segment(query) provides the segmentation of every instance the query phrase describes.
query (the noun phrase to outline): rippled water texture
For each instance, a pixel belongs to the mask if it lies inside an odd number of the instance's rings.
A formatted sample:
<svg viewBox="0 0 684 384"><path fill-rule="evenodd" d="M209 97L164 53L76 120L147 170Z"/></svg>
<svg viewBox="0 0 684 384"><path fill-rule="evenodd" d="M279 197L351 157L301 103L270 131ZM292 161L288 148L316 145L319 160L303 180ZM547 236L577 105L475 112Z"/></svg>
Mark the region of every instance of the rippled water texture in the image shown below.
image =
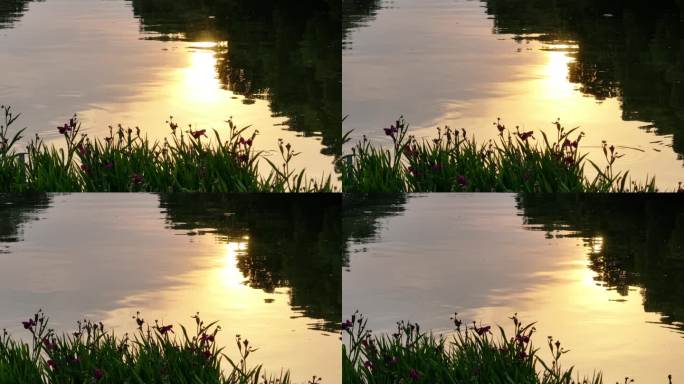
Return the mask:
<svg viewBox="0 0 684 384"><path fill-rule="evenodd" d="M545 337L552 335L571 351L563 359L566 365L576 365L578 372L590 375L595 370L603 370L606 383L623 382L625 376L635 378L637 383L667 383L667 374L672 374L676 383L684 377L684 284L684 204L674 196L544 196L430 194L375 197L346 197L343 230L347 239L346 266L343 276L343 314L349 316L356 308L368 316L371 329L391 332L397 320L411 320L438 332L448 332L454 311L467 323L473 321L510 327L509 317L517 312L525 322L537 322L536 346L542 347L542 357L549 358Z"/></svg>
<svg viewBox="0 0 684 384"><path fill-rule="evenodd" d="M316 374L333 383L340 380L339 336L337 332L340 320L341 280L339 197L332 195L306 199L290 196L142 195L75 194L61 195L0 196L0 326L19 336L27 336L19 323L41 307L50 317L52 326L61 331L74 331L76 321L84 317L101 321L118 334L134 330L136 326L131 316L138 311L149 321L160 319L167 323L194 325L191 315L198 311L204 320L218 320L223 329L219 343L232 358L237 355L233 337L239 333L259 349L251 358L252 364L262 363L269 372L279 373L281 368L290 370L298 383Z"/></svg>
<svg viewBox="0 0 684 384"><path fill-rule="evenodd" d="M343 66L343 113L348 115L342 131L354 130L355 141L363 134L383 144L389 143L381 130L402 113L420 138L434 134L436 125L464 128L482 140L494 137L499 133L492 124L499 116L510 129L519 124L521 129L555 131L550 123L558 118L567 127L578 127L586 133L584 149L600 165L606 164L600 149L603 139L614 145L626 156L617 162L616 168L630 171L635 180L656 174L659 188L673 190L684 177L682 165L684 118L684 68L682 39L684 12L679 1L669 0L655 3L602 1L484 0L480 1L452 0L345 0Z"/></svg>

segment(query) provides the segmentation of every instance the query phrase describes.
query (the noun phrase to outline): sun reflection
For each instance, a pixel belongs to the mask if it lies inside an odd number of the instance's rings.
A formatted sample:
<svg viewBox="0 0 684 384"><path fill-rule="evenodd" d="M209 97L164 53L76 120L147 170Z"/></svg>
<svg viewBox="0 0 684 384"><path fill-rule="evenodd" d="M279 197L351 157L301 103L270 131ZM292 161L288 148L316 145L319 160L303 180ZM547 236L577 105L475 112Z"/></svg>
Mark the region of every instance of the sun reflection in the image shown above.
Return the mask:
<svg viewBox="0 0 684 384"><path fill-rule="evenodd" d="M191 46L191 47L196 48L202 48L209 49L214 48L218 46L218 43L211 41L205 41L203 42L193 42Z"/></svg>
<svg viewBox="0 0 684 384"><path fill-rule="evenodd" d="M243 255L247 249L247 242L242 241L240 242L230 242L224 245L225 250L221 262L222 266L219 271L219 277L224 287L234 287L241 286L245 280L245 276L241 272L238 267L238 256Z"/></svg>
<svg viewBox="0 0 684 384"><path fill-rule="evenodd" d="M574 264L576 268L575 271L575 280L585 286L590 286L597 287L596 278L597 274L590 266L590 261L587 256L586 251L582 251L578 257L577 263ZM587 240L585 244L586 249L589 253L589 255L595 255L601 253L603 249L603 237L599 236L595 236Z"/></svg>
<svg viewBox="0 0 684 384"><path fill-rule="evenodd" d="M198 102L209 103L217 102L221 97L221 85L216 73L215 69L217 62L213 48L217 44L212 42L199 42L192 45L193 49L190 53L190 65L182 70L183 83L184 87L183 94L184 98L194 103Z"/></svg>
<svg viewBox="0 0 684 384"><path fill-rule="evenodd" d="M589 244L591 248L591 253L593 254L597 254L601 252L603 248L603 238L600 236L598 236L591 239L590 238Z"/></svg>
<svg viewBox="0 0 684 384"><path fill-rule="evenodd" d="M543 70L545 94L551 99L558 99L567 98L573 95L574 85L568 80L568 66L573 60L565 50L547 50L548 60Z"/></svg>

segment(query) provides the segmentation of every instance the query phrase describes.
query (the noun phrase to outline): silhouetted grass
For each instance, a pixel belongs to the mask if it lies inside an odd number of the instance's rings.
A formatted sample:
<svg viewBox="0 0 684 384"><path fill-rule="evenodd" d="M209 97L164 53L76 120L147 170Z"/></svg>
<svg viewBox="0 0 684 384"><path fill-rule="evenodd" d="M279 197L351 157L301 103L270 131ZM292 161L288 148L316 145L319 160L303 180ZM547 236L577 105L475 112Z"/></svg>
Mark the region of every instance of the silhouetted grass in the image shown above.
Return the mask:
<svg viewBox="0 0 684 384"><path fill-rule="evenodd" d="M591 377L581 378L572 368L563 368L560 363L561 357L568 351L562 347L560 341L548 337L547 345L551 355L550 361L542 359L532 340L535 330L534 323L525 325L514 315L511 319L514 325L512 334L507 334L503 327L498 327L498 337L493 334L491 326L477 325L465 326L454 314L454 337L437 336L421 330L418 324L402 322L397 323L397 331L389 335L374 336L367 328L367 319L357 313L343 323L343 329L349 339L343 347L343 384L380 384L409 383L426 384L439 383L488 384L566 384L578 383L600 384L604 382L601 373L594 373ZM625 384L635 381L625 378ZM670 375L669 384L673 383Z"/></svg>
<svg viewBox="0 0 684 384"><path fill-rule="evenodd" d="M193 130L191 126L184 133L171 118L168 122L171 135L162 142L151 142L136 128L110 127L110 135L102 140L93 139L80 132L81 125L76 116L63 126L56 128L65 140L64 149L46 145L37 135L27 144L25 153L16 150L18 143L23 137L24 129L11 133L10 128L19 116L11 113L9 107L2 106L5 122L0 127L0 192L76 192L84 191L102 192L135 191L170 192L177 191L222 192L328 192L334 190L330 176L316 180L307 178L304 170L296 171L291 169L291 160L299 154L280 139L278 145L282 162L278 166L264 155L263 151L256 151L253 146L258 130L249 136L243 136L249 127L238 128L232 121L228 121L228 138L224 141L217 130L213 131L214 140L209 140L206 130ZM269 163L271 171L264 177L258 172L261 159Z"/></svg>
<svg viewBox="0 0 684 384"><path fill-rule="evenodd" d="M601 167L579 152L579 145L584 133L576 133L577 128L567 130L558 121L554 122L557 134L555 138L549 138L542 130L538 133L542 136L535 138L533 131L508 130L499 120L494 124L499 132L499 138L480 144L472 137L468 137L465 129L438 128L436 138L420 141L410 134L408 126L401 117L394 125L384 129L386 135L391 138L393 144L390 149L374 145L365 137L352 148L352 153L343 157L340 163L344 192L440 192L463 191L568 192L656 192L655 176L642 183L631 181L628 172L615 172L612 165L623 155L603 141L603 152L608 165ZM585 170L588 163L596 172L596 176L590 180Z"/></svg>
<svg viewBox="0 0 684 384"><path fill-rule="evenodd" d="M256 350L246 339L236 336L236 343L240 356L240 361L231 360L216 344L215 339L220 329L216 322L204 323L198 315L193 316L196 326L193 333L181 325L179 329L156 322L150 326L137 314L134 319L139 327L134 335L118 337L104 329L103 324L89 321L78 322L78 329L70 334L57 335L48 325L48 320L41 311L22 323L31 336L31 344L15 340L5 330L0 337L0 383L183 383L238 384L287 384L291 382L288 371L275 376L267 376L261 365L251 367L247 365L247 357ZM320 383L320 378L314 377L308 384Z"/></svg>

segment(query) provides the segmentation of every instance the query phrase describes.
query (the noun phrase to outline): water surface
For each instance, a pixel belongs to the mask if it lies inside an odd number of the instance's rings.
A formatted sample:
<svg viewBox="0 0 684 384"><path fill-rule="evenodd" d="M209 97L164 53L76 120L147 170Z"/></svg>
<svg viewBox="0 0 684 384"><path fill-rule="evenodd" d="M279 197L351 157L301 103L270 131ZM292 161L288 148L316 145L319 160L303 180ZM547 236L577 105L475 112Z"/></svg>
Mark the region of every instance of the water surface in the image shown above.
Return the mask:
<svg viewBox="0 0 684 384"><path fill-rule="evenodd" d="M190 316L197 312L206 320L218 320L223 328L219 343L226 346L229 356L235 357L234 336L239 333L260 349L253 355L252 364L261 363L272 373L289 368L297 382L302 382L314 375L322 376L328 382L340 381L338 329L341 315L340 203L337 195L323 195L319 197L228 195L75 194L71 195L0 195L0 305L3 309L0 319L0 326L19 336L27 336L20 323L41 307L49 315L52 326L59 331L72 331L80 318L101 320L118 334L134 330L136 326L131 317L139 310L147 321L158 319L170 323L194 324Z"/></svg>
<svg viewBox="0 0 684 384"><path fill-rule="evenodd" d="M494 137L499 133L491 124L500 116L510 129L517 125L526 130L556 132L550 123L558 118L569 128L579 126L586 134L583 147L598 164L606 164L600 149L603 139L614 145L626 156L617 162L618 169L629 170L634 178L642 180L648 175L656 175L660 188L672 190L684 179L682 163L684 122L684 63L681 37L684 32L684 10L678 1L668 0L655 3L602 1L484 0L480 1L456 0L344 0L343 113L349 115L342 130L354 130L356 140L364 134L380 143L388 143L382 129L400 115L404 115L418 137L431 136L437 126L463 127L482 140Z"/></svg>
<svg viewBox="0 0 684 384"><path fill-rule="evenodd" d="M565 363L586 374L602 369L607 383L622 382L625 376L635 378L637 383L666 383L667 374L672 374L676 383L684 377L681 361L684 355L684 204L675 196L652 197L636 196L519 196L504 194L455 195L450 194L380 196L379 198L346 197L343 230L347 239L346 266L343 276L343 313L347 316L357 309L370 317L369 326L376 331L391 331L398 320L418 321L423 327L449 333L450 317L456 311L466 323L472 321L510 326L509 317L517 312L525 322L538 321L536 344L542 348L542 357L549 358L545 344L547 335L558 337L571 352L564 356Z"/></svg>
<svg viewBox="0 0 684 384"><path fill-rule="evenodd" d="M333 27L339 20L339 6L331 1L303 1L294 6L285 6L275 1L262 1L258 5L232 0L207 1L97 0L51 0L43 1L13 0L0 6L0 102L24 114L17 124L28 127L27 135L30 139L38 132L43 138L60 143L56 126L78 112L88 133L98 137L109 135L108 125L138 126L152 138L158 139L171 133L165 122L171 116L184 127L191 123L194 129L216 129L225 136L227 132L226 120L232 117L239 126L251 125L261 133L256 143L260 149L275 151L278 138L282 138L302 153L295 161L297 168L305 167L315 176L333 173L332 155L340 150L341 74L339 29Z"/></svg>

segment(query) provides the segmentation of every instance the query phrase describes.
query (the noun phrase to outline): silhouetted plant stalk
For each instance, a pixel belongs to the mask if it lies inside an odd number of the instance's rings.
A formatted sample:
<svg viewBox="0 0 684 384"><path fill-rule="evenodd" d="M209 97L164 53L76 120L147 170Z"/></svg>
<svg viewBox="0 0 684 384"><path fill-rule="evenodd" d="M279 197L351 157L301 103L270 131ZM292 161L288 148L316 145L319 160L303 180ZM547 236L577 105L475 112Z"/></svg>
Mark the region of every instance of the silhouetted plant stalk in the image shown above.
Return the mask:
<svg viewBox="0 0 684 384"><path fill-rule="evenodd" d="M70 334L57 335L48 325L48 318L40 311L21 324L32 335L30 344L13 339L5 329L0 337L0 382L5 383L199 383L226 384L287 384L291 382L289 372L282 372L277 376L267 376L261 365L250 367L246 360L256 349L246 339L236 336L236 344L241 358L235 361L225 355L216 343L216 337L221 329L216 322L206 323L197 314L193 316L196 326L193 334L181 324L179 332L171 325L155 321L153 325L147 324L139 313L133 318L137 324L137 331L131 336L127 334L119 338L105 329L103 324L87 320L79 321L76 331ZM321 379L314 376L307 384L319 384Z"/></svg>
<svg viewBox="0 0 684 384"><path fill-rule="evenodd" d="M224 141L217 130L213 130L215 140L210 140L206 130L193 129L191 125L183 132L171 117L167 123L172 133L161 142L150 142L138 128L110 127L109 135L102 140L81 133L81 125L76 115L56 130L64 137L65 147L48 146L37 134L28 144L24 153L15 150L25 130L21 129L12 135L9 130L19 116L11 114L10 107L2 106L4 124L0 125L0 191L9 192L43 191L48 192L93 191L153 191L157 192L180 191L225 192L324 192L334 190L330 175L317 180L308 178L304 170L296 171L291 168L291 162L299 154L281 140L277 141L283 163L278 164L266 157L264 152L255 150L254 145L258 131L246 136L249 126L241 128L228 120L228 138ZM264 178L259 171L259 160L266 160L272 169Z"/></svg>
<svg viewBox="0 0 684 384"><path fill-rule="evenodd" d="M544 131L539 131L540 137L535 137L535 131L510 130L499 120L493 124L498 131L498 137L479 145L473 136L469 137L465 129L437 128L436 138L419 140L409 133L409 127L402 117L388 128L384 128L384 132L392 141L392 146L387 148L371 144L365 135L339 163L345 192L406 192L461 191L572 192L597 192L656 191L654 176L642 183L631 181L628 172L616 172L613 167L616 160L624 155L603 141L603 151L608 165L601 167L579 152L580 142L585 133L577 133L577 128L567 129L557 121L553 123L556 129L556 138L549 138ZM592 180L584 173L587 162L596 170L596 175ZM349 132L343 137L348 140Z"/></svg>
<svg viewBox="0 0 684 384"><path fill-rule="evenodd" d="M418 324L400 321L394 333L376 336L367 327L367 319L357 312L341 324L347 338L343 350L343 384L446 383L490 384L518 383L541 384L567 384L580 383L603 384L602 373L594 373L591 377L581 378L573 372L573 367L563 368L560 362L562 356L568 352L558 340L548 337L547 346L552 358L548 360L541 359L539 348L535 347L532 339L536 330L533 323L524 325L515 314L510 318L513 323L513 332L509 335L502 326L498 326L498 337L494 335L492 326L473 323L467 326L455 314L451 319L454 325L452 337L422 331ZM635 382L629 378L625 378L625 384ZM668 375L670 384L673 379Z"/></svg>

